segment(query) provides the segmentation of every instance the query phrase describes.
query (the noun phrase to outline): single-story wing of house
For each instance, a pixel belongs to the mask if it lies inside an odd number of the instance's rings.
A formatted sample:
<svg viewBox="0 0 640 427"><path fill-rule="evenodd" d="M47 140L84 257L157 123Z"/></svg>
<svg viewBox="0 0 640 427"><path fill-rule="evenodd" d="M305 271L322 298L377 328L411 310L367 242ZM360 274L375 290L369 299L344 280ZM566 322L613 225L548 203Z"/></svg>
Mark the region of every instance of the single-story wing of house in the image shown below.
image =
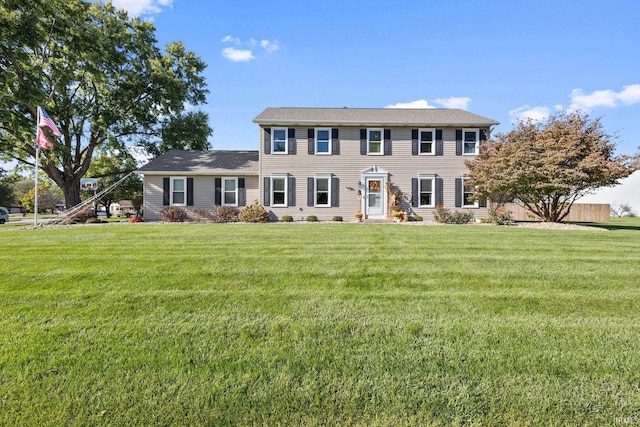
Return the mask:
<svg viewBox="0 0 640 427"><path fill-rule="evenodd" d="M144 179L144 220L160 220L160 211L169 206L176 206L188 208L203 208L210 210L218 206L231 206L239 209L259 198L259 158L258 151L182 150L170 150L135 171Z"/></svg>

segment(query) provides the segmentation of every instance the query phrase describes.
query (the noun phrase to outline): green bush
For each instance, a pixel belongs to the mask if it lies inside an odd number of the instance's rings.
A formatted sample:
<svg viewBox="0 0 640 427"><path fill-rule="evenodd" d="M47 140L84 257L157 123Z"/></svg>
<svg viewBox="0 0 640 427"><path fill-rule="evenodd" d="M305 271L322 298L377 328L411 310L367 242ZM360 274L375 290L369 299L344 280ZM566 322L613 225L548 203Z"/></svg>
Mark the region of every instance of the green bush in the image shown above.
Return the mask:
<svg viewBox="0 0 640 427"><path fill-rule="evenodd" d="M212 212L211 217L214 222L219 223L237 222L239 217L239 212L236 208L228 206L219 206L214 208Z"/></svg>
<svg viewBox="0 0 640 427"><path fill-rule="evenodd" d="M256 199L252 205L247 205L240 213L238 217L239 221L253 223L265 223L270 221L268 212L266 210Z"/></svg>
<svg viewBox="0 0 640 427"><path fill-rule="evenodd" d="M491 222L496 225L508 225L513 223L512 212L508 210L504 210L500 207L495 208L491 207L489 210L489 214Z"/></svg>
<svg viewBox="0 0 640 427"><path fill-rule="evenodd" d="M285 222L293 222L293 217L290 215L285 215L282 217L282 221Z"/></svg>
<svg viewBox="0 0 640 427"><path fill-rule="evenodd" d="M474 219L474 214L469 210L457 211L451 212L447 209L441 206L442 205L437 205L434 215L434 220L439 223L456 224L466 224L470 222Z"/></svg>
<svg viewBox="0 0 640 427"><path fill-rule="evenodd" d="M334 216L332 220L332 221L337 222L343 222L343 217L341 216Z"/></svg>
<svg viewBox="0 0 640 427"><path fill-rule="evenodd" d="M184 222L188 220L188 214L185 208L178 207L174 206L170 206L163 209L159 213L161 221L166 222Z"/></svg>
<svg viewBox="0 0 640 427"><path fill-rule="evenodd" d="M419 222L423 221L423 217L419 215L414 215L413 217L413 221L417 221Z"/></svg>
<svg viewBox="0 0 640 427"><path fill-rule="evenodd" d="M309 215L308 217L307 215L306 221L309 222L317 222L318 220L317 216L313 215Z"/></svg>

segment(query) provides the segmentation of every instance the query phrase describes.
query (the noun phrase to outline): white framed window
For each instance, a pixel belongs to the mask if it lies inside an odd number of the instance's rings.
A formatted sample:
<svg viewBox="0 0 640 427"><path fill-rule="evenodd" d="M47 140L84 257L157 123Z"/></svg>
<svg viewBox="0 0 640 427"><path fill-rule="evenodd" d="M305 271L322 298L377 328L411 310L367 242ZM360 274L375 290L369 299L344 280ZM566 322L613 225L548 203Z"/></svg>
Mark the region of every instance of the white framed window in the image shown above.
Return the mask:
<svg viewBox="0 0 640 427"><path fill-rule="evenodd" d="M187 181L185 177L172 177L170 183L170 194L171 198L170 203L173 206L187 206Z"/></svg>
<svg viewBox="0 0 640 427"><path fill-rule="evenodd" d="M424 129L419 129L419 155L435 155L435 136L436 132L435 129L429 128Z"/></svg>
<svg viewBox="0 0 640 427"><path fill-rule="evenodd" d="M288 202L287 200L288 188L288 175L282 176L271 176L271 206L282 206L286 207Z"/></svg>
<svg viewBox="0 0 640 427"><path fill-rule="evenodd" d="M238 182L237 178L222 178L222 185L223 189L222 202L223 206L229 206L238 207Z"/></svg>
<svg viewBox="0 0 640 427"><path fill-rule="evenodd" d="M463 155L477 155L479 152L479 129L463 129Z"/></svg>
<svg viewBox="0 0 640 427"><path fill-rule="evenodd" d="M384 155L383 146L383 129L367 129L367 154L372 155Z"/></svg>
<svg viewBox="0 0 640 427"><path fill-rule="evenodd" d="M317 128L315 131L315 145L316 143L315 152L317 154L331 154L331 129Z"/></svg>
<svg viewBox="0 0 640 427"><path fill-rule="evenodd" d="M462 203L463 207L471 208L472 207L478 207L478 201L472 201L471 198L474 193L474 188L468 184L470 178L463 178L463 184Z"/></svg>
<svg viewBox="0 0 640 427"><path fill-rule="evenodd" d="M421 207L435 207L435 175L419 175L418 180L419 186L418 191L418 195L419 199L418 204Z"/></svg>
<svg viewBox="0 0 640 427"><path fill-rule="evenodd" d="M331 207L331 175L327 174L319 174L315 176L315 193L314 198L316 207Z"/></svg>
<svg viewBox="0 0 640 427"><path fill-rule="evenodd" d="M287 141L288 133L288 128L272 128L272 153L277 154L288 154L288 145Z"/></svg>

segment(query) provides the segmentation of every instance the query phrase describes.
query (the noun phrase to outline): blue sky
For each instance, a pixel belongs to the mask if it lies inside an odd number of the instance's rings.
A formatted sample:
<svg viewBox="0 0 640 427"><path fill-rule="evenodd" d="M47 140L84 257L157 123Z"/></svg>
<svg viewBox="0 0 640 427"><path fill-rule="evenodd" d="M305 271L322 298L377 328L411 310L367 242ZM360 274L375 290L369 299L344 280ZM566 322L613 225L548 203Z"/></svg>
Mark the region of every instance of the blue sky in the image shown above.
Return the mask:
<svg viewBox="0 0 640 427"><path fill-rule="evenodd" d="M257 149L258 131L252 119L267 107L383 107L403 105L460 108L500 121L497 132L509 132L515 119L522 117L544 118L559 108L587 110L593 117L602 117L606 132L617 135L618 153L635 154L640 146L640 24L640 3L630 0L596 1L413 1L354 1L342 0L306 1L272 0L263 2L240 0L225 2L203 0L117 0L114 4L155 23L159 45L180 39L209 65L205 73L210 91L206 107L214 133L211 140L214 149Z"/></svg>

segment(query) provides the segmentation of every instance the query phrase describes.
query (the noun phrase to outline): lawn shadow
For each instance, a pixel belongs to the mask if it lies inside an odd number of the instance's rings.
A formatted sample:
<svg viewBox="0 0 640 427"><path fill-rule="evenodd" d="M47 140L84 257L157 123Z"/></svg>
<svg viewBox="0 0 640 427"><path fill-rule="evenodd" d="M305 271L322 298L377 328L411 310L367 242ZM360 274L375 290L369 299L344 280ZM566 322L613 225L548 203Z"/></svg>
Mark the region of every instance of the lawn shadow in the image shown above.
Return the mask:
<svg viewBox="0 0 640 427"><path fill-rule="evenodd" d="M640 225L611 222L571 222L567 222L567 223L591 227L600 228L606 229L611 231L624 230L631 230L640 231Z"/></svg>

